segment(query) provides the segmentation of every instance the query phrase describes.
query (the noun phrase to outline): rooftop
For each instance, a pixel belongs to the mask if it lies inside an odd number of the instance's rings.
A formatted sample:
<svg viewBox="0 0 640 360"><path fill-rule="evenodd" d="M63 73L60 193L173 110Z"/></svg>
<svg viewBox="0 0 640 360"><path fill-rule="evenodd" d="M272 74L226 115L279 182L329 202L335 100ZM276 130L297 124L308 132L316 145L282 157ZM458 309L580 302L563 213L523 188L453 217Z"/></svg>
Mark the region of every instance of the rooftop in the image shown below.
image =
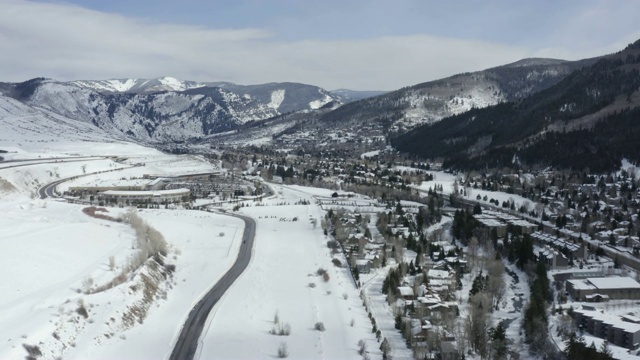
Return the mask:
<svg viewBox="0 0 640 360"><path fill-rule="evenodd" d="M587 280L597 288L600 289L636 289L640 289L640 283L629 277L605 277L603 278L588 278Z"/></svg>

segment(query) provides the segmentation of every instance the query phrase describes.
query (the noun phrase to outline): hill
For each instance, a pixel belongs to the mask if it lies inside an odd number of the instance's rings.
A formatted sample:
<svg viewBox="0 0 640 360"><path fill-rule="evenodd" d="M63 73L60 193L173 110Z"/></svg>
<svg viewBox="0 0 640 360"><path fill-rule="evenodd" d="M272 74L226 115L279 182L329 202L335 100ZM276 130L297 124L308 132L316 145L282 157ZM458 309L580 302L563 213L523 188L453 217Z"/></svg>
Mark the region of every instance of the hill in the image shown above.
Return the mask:
<svg viewBox="0 0 640 360"><path fill-rule="evenodd" d="M418 84L375 97L352 102L324 115L321 120L335 125L349 126L378 122L382 124L392 133L401 133L421 125L434 123L444 118L476 109L524 98L530 95L554 85L575 70L594 63L598 59L588 59L577 61L568 61L552 59L524 59L515 63L476 72L459 74L443 79Z"/></svg>
<svg viewBox="0 0 640 360"><path fill-rule="evenodd" d="M146 143L163 143L196 140L214 134L237 129L250 122L259 121L294 112L336 107L341 104L338 97L323 89L311 85L292 83L274 83L246 86L227 83L199 83L164 77L152 80L136 79L62 82L39 78L20 83L0 83L0 96L12 98L26 105L84 123L92 124L116 137Z"/></svg>
<svg viewBox="0 0 640 360"><path fill-rule="evenodd" d="M619 166L622 157L639 164L640 160L639 144L640 124L637 120L640 115L640 41L630 45L624 50L601 58L593 64L574 72L553 86L525 98L503 103L483 109L473 109L468 112L444 119L438 123L417 128L392 140L392 144L399 150L430 158L443 158L445 166L462 169L482 169L509 166L550 166L597 171L611 170Z"/></svg>

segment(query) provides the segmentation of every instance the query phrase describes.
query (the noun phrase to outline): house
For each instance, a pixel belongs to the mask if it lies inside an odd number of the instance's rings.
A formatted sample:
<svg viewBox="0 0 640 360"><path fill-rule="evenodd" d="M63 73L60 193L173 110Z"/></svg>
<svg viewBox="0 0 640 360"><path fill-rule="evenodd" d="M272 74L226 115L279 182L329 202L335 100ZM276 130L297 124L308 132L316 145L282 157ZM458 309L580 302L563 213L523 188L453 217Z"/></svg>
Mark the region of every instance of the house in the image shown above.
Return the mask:
<svg viewBox="0 0 640 360"><path fill-rule="evenodd" d="M401 286L397 288L400 295L400 297L404 299L404 300L411 301L415 300L415 296L414 292L412 288L408 286Z"/></svg>
<svg viewBox="0 0 640 360"><path fill-rule="evenodd" d="M360 274L366 274L370 273L371 269L371 264L373 263L369 260L365 259L357 259L356 261L356 265L357 269Z"/></svg>
<svg viewBox="0 0 640 360"><path fill-rule="evenodd" d="M552 270L560 269L564 269L568 268L569 264L569 259L562 253L552 248L547 244L538 254L539 258L542 259L547 267Z"/></svg>

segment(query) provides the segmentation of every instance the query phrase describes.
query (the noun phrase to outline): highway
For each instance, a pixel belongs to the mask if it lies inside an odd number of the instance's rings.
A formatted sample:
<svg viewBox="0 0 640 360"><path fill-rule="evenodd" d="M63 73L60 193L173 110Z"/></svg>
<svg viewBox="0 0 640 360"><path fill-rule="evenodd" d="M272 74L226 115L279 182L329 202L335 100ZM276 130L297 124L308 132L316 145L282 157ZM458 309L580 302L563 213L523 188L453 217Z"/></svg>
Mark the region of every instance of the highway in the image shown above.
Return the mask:
<svg viewBox="0 0 640 360"><path fill-rule="evenodd" d="M73 162L88 161L103 160L108 157L68 157L66 158L58 158L36 159L31 159L9 160L0 161L0 170L13 168L20 167L38 165L47 164L64 163ZM17 165L1 166L7 164L14 164L17 163Z"/></svg>
<svg viewBox="0 0 640 360"><path fill-rule="evenodd" d="M233 265L224 275L193 308L189 314L169 359L174 360L189 360L194 359L199 343L200 338L209 313L233 283L242 273L247 267L250 261L255 237L256 224L254 219L242 215L225 213L225 215L241 218L244 222L245 226L242 238L242 243L236 260Z"/></svg>

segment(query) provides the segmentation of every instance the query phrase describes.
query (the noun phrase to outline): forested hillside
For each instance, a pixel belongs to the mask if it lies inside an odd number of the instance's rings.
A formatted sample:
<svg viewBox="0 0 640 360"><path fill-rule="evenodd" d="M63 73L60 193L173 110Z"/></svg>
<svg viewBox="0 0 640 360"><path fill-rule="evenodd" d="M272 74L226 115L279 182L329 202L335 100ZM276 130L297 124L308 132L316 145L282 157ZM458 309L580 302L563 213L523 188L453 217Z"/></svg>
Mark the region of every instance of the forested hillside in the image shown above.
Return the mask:
<svg viewBox="0 0 640 360"><path fill-rule="evenodd" d="M640 163L640 154L637 137L640 127L640 44L640 40L620 52L603 58L591 66L574 72L554 86L521 100L501 104L483 109L474 109L463 114L444 119L436 124L424 126L392 140L392 144L399 150L430 158L443 158L445 166L463 169L534 165L581 169L588 167L593 171L609 170L619 166L622 157Z"/></svg>

